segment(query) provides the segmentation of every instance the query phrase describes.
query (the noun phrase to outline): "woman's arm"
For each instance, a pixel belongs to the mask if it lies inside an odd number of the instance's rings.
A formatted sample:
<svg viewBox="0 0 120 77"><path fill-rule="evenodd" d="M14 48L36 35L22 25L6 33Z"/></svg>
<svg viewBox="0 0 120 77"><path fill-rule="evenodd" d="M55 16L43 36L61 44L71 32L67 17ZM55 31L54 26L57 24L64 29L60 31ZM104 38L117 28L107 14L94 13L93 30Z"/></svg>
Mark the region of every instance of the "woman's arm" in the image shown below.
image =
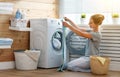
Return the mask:
<svg viewBox="0 0 120 77"><path fill-rule="evenodd" d="M73 31L75 33L80 36L82 36L86 38L92 38L92 35L84 30L84 31L80 29L76 28L78 27L73 26L70 24L64 21L63 20L63 25L67 27Z"/></svg>
<svg viewBox="0 0 120 77"><path fill-rule="evenodd" d="M69 22L71 25L79 29L79 30L86 31L86 30L81 28L77 25L71 20L66 17L64 17L65 21Z"/></svg>

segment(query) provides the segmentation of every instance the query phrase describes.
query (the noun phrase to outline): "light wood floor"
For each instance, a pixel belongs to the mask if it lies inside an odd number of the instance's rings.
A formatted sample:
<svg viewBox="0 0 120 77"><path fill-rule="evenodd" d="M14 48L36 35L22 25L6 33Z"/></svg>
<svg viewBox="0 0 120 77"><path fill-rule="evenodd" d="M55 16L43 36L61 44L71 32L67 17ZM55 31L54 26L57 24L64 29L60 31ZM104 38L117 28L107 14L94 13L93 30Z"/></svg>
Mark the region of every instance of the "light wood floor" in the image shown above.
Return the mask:
<svg viewBox="0 0 120 77"><path fill-rule="evenodd" d="M0 77L120 77L120 72L116 72L108 71L110 72L106 75L94 75L90 73L75 72L67 71L61 72L57 72L57 69L40 69L29 71L28 71L14 70L16 69L12 70L0 70Z"/></svg>

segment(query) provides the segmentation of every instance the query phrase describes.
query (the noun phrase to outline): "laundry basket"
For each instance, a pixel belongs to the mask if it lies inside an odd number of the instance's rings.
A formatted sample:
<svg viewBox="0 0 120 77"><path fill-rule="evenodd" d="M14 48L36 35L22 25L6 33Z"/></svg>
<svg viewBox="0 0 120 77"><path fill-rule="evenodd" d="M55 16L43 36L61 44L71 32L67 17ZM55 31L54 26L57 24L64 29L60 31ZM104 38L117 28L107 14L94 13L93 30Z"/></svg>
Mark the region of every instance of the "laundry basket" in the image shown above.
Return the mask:
<svg viewBox="0 0 120 77"><path fill-rule="evenodd" d="M90 62L91 72L94 74L100 74L98 75L102 74L100 75L105 74L107 74L109 69L110 59L108 57L99 57L99 58L101 58L102 62L104 60L103 64L100 60L100 59L98 59L98 57L99 56L90 56ZM103 60L102 61L102 59L103 59Z"/></svg>
<svg viewBox="0 0 120 77"><path fill-rule="evenodd" d="M40 54L40 51L30 50L25 51L19 50L14 52L15 57L16 69L21 70L32 70L37 69L38 62Z"/></svg>

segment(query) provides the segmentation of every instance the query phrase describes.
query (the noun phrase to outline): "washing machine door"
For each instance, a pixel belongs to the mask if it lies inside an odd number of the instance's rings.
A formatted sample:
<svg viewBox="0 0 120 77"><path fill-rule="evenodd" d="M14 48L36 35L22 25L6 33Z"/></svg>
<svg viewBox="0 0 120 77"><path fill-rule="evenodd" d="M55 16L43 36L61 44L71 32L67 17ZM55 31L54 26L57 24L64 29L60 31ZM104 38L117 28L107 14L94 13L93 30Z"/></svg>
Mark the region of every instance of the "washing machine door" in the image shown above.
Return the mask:
<svg viewBox="0 0 120 77"><path fill-rule="evenodd" d="M51 42L53 48L56 52L61 53L62 47L62 29L60 28L58 29L54 32L52 37Z"/></svg>
<svg viewBox="0 0 120 77"><path fill-rule="evenodd" d="M68 51L69 49L69 54L72 55L79 55L84 56L85 54L87 43L88 39L80 36L76 35L74 32L70 31L67 36L66 39L66 43Z"/></svg>

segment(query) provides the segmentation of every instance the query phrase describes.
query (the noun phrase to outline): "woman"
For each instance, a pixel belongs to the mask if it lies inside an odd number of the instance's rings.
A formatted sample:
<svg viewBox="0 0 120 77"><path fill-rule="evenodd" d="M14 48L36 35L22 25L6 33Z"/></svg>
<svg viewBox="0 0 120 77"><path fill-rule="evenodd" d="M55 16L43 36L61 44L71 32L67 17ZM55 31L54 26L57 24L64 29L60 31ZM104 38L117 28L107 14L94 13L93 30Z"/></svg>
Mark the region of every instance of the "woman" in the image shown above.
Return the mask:
<svg viewBox="0 0 120 77"><path fill-rule="evenodd" d="M83 37L88 38L88 45L85 52L85 57L81 57L72 61L67 64L67 68L68 70L77 71L86 72L90 72L90 65L89 61L90 63L89 56L92 55L99 55L99 50L100 40L101 40L100 38L101 36L98 30L99 30L99 27L102 23L104 19L104 16L101 14L95 14L91 16L89 21L89 25L92 30L93 31L89 31L89 32L84 29L83 29L76 25L76 24L66 17L63 19L66 21L63 21L63 25L66 27L67 27L72 30L72 31L78 35Z"/></svg>
<svg viewBox="0 0 120 77"><path fill-rule="evenodd" d="M99 27L102 23L103 19L104 21L104 16L101 14L94 14L96 15L92 15L90 18L89 23L90 28L92 28L92 31L89 32L84 29L82 29L69 19L66 17L63 19L66 21L63 21L63 24L66 28L67 27L73 31L75 33L80 36L82 36L86 38L88 38L89 42L88 40L88 47L85 54L87 56L94 55L98 55L99 54L99 50L100 38L101 37L99 31L98 33Z"/></svg>

